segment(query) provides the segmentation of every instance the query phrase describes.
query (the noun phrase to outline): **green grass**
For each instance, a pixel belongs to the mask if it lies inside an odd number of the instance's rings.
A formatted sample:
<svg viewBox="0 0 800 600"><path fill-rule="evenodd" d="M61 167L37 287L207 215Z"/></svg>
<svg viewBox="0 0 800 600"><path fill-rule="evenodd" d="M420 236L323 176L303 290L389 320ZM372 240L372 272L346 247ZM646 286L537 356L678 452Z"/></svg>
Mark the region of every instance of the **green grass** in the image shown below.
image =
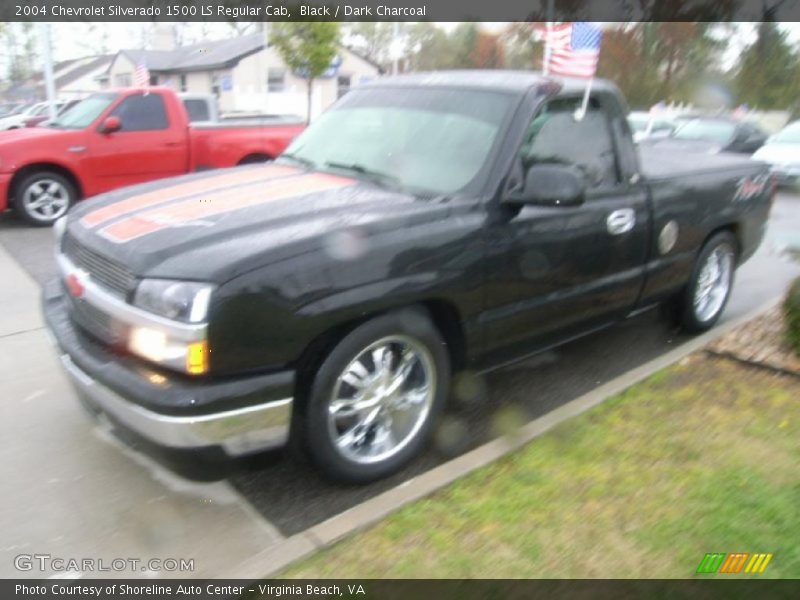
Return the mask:
<svg viewBox="0 0 800 600"><path fill-rule="evenodd" d="M741 366L730 361L697 357L658 374L583 415L566 422L514 454L468 476L429 498L413 503L376 526L319 553L282 574L287 577L394 578L492 578L691 577L706 552L774 552L774 557L762 577L800 577L800 380ZM721 577L753 577L749 575L717 575Z"/></svg>

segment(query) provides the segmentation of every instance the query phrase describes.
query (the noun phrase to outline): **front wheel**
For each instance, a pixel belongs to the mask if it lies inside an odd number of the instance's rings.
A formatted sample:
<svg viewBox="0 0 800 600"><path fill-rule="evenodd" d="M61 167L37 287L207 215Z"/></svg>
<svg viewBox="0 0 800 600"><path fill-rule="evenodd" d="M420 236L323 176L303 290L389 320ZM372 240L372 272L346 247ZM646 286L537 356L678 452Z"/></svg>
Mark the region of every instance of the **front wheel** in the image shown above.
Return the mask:
<svg viewBox="0 0 800 600"><path fill-rule="evenodd" d="M710 329L719 319L727 303L732 289L736 264L736 238L729 232L725 231L712 236L702 248L694 267L691 278L684 293L681 318L683 329L696 334Z"/></svg>
<svg viewBox="0 0 800 600"><path fill-rule="evenodd" d="M14 192L15 200L15 207L20 216L28 222L37 226L49 226L61 217L66 214L69 208L77 199L77 193L75 187L68 179L57 173L46 171L39 171L24 177L15 188Z"/></svg>
<svg viewBox="0 0 800 600"><path fill-rule="evenodd" d="M398 470L418 453L430 435L434 422L446 399L450 376L449 360L444 341L426 315L414 310L405 310L378 317L359 326L338 343L319 368L309 392L303 417L303 437L312 461L328 476L339 481L364 482L387 476Z"/></svg>

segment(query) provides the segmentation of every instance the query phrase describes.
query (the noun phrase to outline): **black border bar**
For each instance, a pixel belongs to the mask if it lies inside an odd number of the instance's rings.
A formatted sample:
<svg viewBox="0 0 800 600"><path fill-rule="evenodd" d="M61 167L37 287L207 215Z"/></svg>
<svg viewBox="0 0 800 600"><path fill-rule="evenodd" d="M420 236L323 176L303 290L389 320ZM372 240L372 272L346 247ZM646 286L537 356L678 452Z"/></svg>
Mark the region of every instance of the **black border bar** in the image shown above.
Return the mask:
<svg viewBox="0 0 800 600"><path fill-rule="evenodd" d="M727 600L762 600L800 598L800 580L698 578L679 580L434 580L233 580L211 579L200 580L182 579L163 580L157 579L60 579L0 580L0 599L85 600L91 598L141 600L305 600L309 599L382 600L407 600L429 598L440 600L524 600L535 598L603 599L614 600L643 599L698 600L723 598ZM179 593L179 586L183 586L185 593Z"/></svg>
<svg viewBox="0 0 800 600"><path fill-rule="evenodd" d="M648 21L700 21L715 22L738 21L800 21L800 0L311 0L307 1L289 0L1 0L0 5L0 21L53 22L100 22L193 21L197 22L250 21L458 21L462 22L545 21L590 21L609 22Z"/></svg>

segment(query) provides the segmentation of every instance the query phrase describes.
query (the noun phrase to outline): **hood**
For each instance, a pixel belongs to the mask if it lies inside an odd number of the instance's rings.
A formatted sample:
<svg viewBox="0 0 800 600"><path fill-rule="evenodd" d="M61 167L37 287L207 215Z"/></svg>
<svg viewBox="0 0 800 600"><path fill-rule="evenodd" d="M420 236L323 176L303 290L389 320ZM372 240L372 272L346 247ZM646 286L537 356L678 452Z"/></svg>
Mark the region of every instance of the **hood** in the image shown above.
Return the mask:
<svg viewBox="0 0 800 600"><path fill-rule="evenodd" d="M429 220L434 202L387 190L355 179L272 164L221 170L148 184L97 197L78 205L68 216L67 231L78 243L126 267L138 276L199 280L220 283L249 270L343 241L342 233L358 231L359 239L379 231L392 230L420 219Z"/></svg>
<svg viewBox="0 0 800 600"><path fill-rule="evenodd" d="M788 143L774 143L763 146L754 153L753 158L759 160L775 165L800 165L800 144Z"/></svg>

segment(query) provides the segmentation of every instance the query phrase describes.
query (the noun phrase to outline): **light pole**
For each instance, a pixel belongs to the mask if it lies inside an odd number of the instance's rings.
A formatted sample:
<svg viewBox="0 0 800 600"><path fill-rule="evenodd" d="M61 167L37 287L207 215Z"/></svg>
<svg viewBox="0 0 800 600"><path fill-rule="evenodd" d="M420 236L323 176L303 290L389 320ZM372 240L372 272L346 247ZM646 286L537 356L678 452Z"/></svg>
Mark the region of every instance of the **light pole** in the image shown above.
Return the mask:
<svg viewBox="0 0 800 600"><path fill-rule="evenodd" d="M48 105L48 118L53 121L56 117L55 99L55 87L51 51L51 23L43 23L41 31L41 36L43 48L44 76L46 88L46 93Z"/></svg>

